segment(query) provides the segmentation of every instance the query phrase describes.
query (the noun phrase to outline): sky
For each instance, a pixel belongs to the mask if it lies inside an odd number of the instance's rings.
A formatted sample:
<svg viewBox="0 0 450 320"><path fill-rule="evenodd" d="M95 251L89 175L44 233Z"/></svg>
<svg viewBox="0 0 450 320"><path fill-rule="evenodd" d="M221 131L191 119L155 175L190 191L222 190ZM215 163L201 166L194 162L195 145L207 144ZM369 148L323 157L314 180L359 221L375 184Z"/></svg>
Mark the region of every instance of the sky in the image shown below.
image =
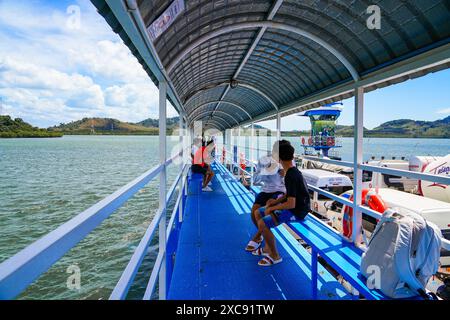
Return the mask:
<svg viewBox="0 0 450 320"><path fill-rule="evenodd" d="M158 118L158 90L136 59L98 13L89 0L71 1L20 1L0 0L0 80L1 114L8 114L14 117L19 117L36 126L45 127L86 117L109 117L131 122L136 122L151 117ZM175 110L169 105L168 116L176 116Z"/></svg>
<svg viewBox="0 0 450 320"><path fill-rule="evenodd" d="M432 121L444 118L450 115L450 68L439 72L430 74L426 76L387 87L370 92L364 94L364 126L369 129L372 129L383 123L391 120L406 119ZM310 130L310 123L308 118L295 115L283 117L281 126L283 130ZM343 125L353 125L354 121L354 99L350 98L342 101L343 105L343 112L338 120L338 124ZM277 123L274 120L262 122L259 124L274 130Z"/></svg>
<svg viewBox="0 0 450 320"><path fill-rule="evenodd" d="M130 122L137 122L149 117L158 118L158 90L132 54L118 36L114 33L88 0L63 0L53 1L31 0L26 1L0 0L0 113L22 118L35 126L46 127L87 117L108 117ZM450 115L450 69L365 94L364 126L373 128L382 123L393 119L436 120ZM309 130L309 120L293 115L282 119L282 130ZM353 125L353 98L344 101L344 110L338 124ZM259 123L271 129L275 129L275 121ZM167 116L176 116L175 110L169 104Z"/></svg>

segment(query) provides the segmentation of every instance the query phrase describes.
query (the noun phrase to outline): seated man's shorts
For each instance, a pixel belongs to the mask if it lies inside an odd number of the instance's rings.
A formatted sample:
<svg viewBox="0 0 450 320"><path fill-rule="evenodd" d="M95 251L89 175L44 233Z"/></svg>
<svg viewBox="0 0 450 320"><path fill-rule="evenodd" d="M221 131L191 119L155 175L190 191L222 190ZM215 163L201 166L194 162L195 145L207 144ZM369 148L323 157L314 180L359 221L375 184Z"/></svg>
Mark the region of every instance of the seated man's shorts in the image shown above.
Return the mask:
<svg viewBox="0 0 450 320"><path fill-rule="evenodd" d="M301 219L299 219L289 210L278 210L273 212L269 215L265 215L265 207L259 209L262 218L265 224L268 228L273 228L283 223L299 221ZM275 222L272 215L274 215L276 220Z"/></svg>
<svg viewBox="0 0 450 320"><path fill-rule="evenodd" d="M207 165L206 165L202 167L201 165L195 164L191 166L191 169L193 173L198 173L204 175L205 175L208 169Z"/></svg>
<svg viewBox="0 0 450 320"><path fill-rule="evenodd" d="M264 192L260 192L256 197L255 201L254 203L259 205L262 207L266 205L266 204L269 199L277 199L279 196L283 194L283 192L276 192L270 193Z"/></svg>

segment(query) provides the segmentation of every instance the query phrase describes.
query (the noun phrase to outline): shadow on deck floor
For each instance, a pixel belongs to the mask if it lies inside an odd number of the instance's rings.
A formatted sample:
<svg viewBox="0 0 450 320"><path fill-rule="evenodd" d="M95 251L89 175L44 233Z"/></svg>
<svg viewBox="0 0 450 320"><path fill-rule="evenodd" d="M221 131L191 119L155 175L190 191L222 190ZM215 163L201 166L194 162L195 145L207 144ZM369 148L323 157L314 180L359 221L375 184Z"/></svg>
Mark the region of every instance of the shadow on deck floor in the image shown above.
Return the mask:
<svg viewBox="0 0 450 320"><path fill-rule="evenodd" d="M283 226L278 226L274 232L277 238L278 248L283 259L282 263L269 267L261 267L256 264L260 258L244 251L244 247L256 230L249 216L254 196L239 183L233 179L221 164L212 164L216 175L212 183L213 192L201 192L199 180L191 180L189 187L184 220L181 229L171 284L168 299L202 300L219 299L247 300L312 299L311 288L311 256ZM350 298L343 287L327 272L319 266L319 299L346 299Z"/></svg>

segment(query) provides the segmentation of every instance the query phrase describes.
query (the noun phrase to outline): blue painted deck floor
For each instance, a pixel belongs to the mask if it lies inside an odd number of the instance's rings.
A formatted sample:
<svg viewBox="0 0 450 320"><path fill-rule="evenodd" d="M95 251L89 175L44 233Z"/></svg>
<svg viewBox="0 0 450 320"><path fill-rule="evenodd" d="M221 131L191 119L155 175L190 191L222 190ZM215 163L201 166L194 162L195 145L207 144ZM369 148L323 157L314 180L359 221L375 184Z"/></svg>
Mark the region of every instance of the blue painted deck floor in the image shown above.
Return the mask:
<svg viewBox="0 0 450 320"><path fill-rule="evenodd" d="M216 175L213 181L213 192L201 192L199 181L192 181L189 186L185 215L181 230L168 299L184 299L189 300L206 299L239 299L258 300L281 299L312 299L311 288L311 256L282 225L274 230L277 237L278 247L284 262L270 267L261 267L256 264L261 259L243 250L256 230L250 219L250 210L254 198L252 194L230 176L221 164L212 164ZM349 297L345 290L323 267L319 266L319 299L345 299Z"/></svg>

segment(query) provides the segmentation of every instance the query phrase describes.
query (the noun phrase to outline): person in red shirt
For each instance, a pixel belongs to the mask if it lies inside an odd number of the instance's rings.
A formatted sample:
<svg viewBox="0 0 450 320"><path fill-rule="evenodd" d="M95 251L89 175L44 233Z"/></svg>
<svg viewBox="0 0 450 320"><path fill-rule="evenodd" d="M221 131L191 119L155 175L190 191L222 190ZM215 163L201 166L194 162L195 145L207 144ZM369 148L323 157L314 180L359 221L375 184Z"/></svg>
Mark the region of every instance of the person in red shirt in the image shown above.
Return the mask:
<svg viewBox="0 0 450 320"><path fill-rule="evenodd" d="M210 166L211 160L209 156L211 149L204 144L201 139L197 138L194 142L191 153L192 159L192 166L191 168L193 173L199 173L203 175L202 191L210 192L214 190L208 185L214 177L214 173Z"/></svg>

